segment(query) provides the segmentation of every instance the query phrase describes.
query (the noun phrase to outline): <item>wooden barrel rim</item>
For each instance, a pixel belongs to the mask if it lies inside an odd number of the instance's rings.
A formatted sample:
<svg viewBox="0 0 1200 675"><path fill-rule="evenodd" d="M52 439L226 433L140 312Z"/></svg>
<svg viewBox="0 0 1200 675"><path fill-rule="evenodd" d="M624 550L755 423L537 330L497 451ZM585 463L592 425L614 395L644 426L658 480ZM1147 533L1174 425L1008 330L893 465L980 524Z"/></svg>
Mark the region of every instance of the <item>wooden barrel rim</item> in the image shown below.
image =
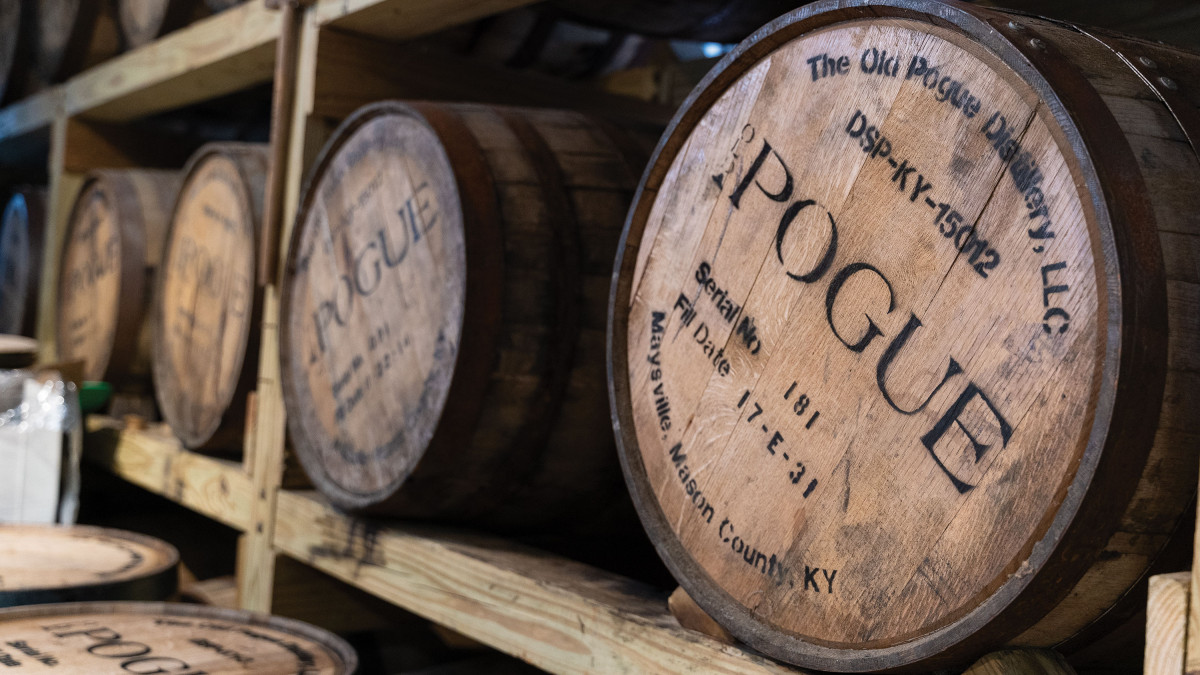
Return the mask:
<svg viewBox="0 0 1200 675"><path fill-rule="evenodd" d="M65 257L80 217L95 193L108 200L120 242L119 259L121 269L119 273L120 295L114 332L115 342L125 339L137 339L144 312L145 293L142 281L145 275L146 237L143 213L135 194L124 185L125 178L118 172L98 171L90 174L83 184L72 208L63 241L62 255ZM133 348L114 349L110 344L104 376L106 380L116 373L124 373L135 360L137 350ZM60 265L58 284L60 290L65 287L66 276L70 270L64 265ZM63 326L57 325L56 330L59 344L63 343Z"/></svg>
<svg viewBox="0 0 1200 675"><path fill-rule="evenodd" d="M298 620L248 611L181 603L159 602L116 601L112 602L76 602L38 605L0 609L0 627L7 622L40 617L67 616L86 614L141 615L156 615L222 621L275 630L307 640L326 649L328 655L341 669L337 675L353 675L358 667L358 656L354 649L342 638L328 631Z"/></svg>
<svg viewBox="0 0 1200 675"><path fill-rule="evenodd" d="M165 418L170 424L173 407L164 403L165 387L187 381L174 368L174 359L167 348L164 327L165 289L171 274L165 267L170 258L180 210L198 169L207 160L214 157L227 157L236 169L242 191L237 196L241 212L251 219L250 225L254 231L249 234L256 247L261 228L262 205L254 199L250 189L251 182L239 153L254 152L233 143L210 143L192 156L180 174L184 177L174 204L163 245L163 267L155 276L154 300L152 309L154 325L152 370L156 386L155 394ZM216 416L206 427L190 430L173 423L171 428L189 448L199 447L210 440L222 425L232 406L252 389L257 379L257 373L245 367L248 355L256 360L259 343L256 330L261 324L263 295L262 290L251 277L250 306L238 340L238 348L233 366L239 373L236 384L219 403L222 414ZM257 255L251 252L251 264L257 267Z"/></svg>
<svg viewBox="0 0 1200 675"><path fill-rule="evenodd" d="M502 328L501 311L503 292L503 242L493 180L479 148L461 121L433 104L386 101L366 105L347 118L334 132L307 176L290 241L286 273L289 278L295 274L304 228L322 177L353 133L378 117L396 115L411 118L428 127L441 143L456 182L460 203L446 206L461 209L467 260L472 262L466 281L464 310L453 374L441 415L435 427L428 448L466 445L482 409L496 341ZM387 507L376 503L375 492L359 492L337 483L326 473L320 460L320 448L303 432L294 414L288 416L289 429L300 459L311 480L336 503L345 508ZM300 390L286 367L281 382L286 408L290 411L303 410ZM295 362L288 320L280 319L280 357L283 364ZM280 294L281 317L287 317L296 301L292 284L285 282ZM408 476L400 475L385 490L392 493Z"/></svg>
<svg viewBox="0 0 1200 675"><path fill-rule="evenodd" d="M118 546L123 542L152 550L163 557L159 566L146 569L121 570L108 575L112 580L73 586L53 585L31 588L0 588L0 609L28 605L96 600L108 601L157 599L166 598L176 590L179 554L175 547L164 541L136 533L108 528L89 526L38 526L13 525L0 527L0 534L8 537L13 530L21 529L52 533L65 539L86 538L103 539ZM133 572L138 576L129 576Z"/></svg>
<svg viewBox="0 0 1200 675"><path fill-rule="evenodd" d="M1115 122L1081 74L1046 46L1030 29L1010 22L1010 17L962 5L920 0L823 0L798 9L765 26L727 55L684 102L659 144L640 185L622 237L610 303L609 352L610 396L623 469L645 526L672 572L692 597L738 637L769 655L822 669L863 670L891 667L939 655L966 653L1000 634L1014 636L1058 603L1098 557L1120 514L1090 507L1112 498L1129 500L1134 488L1127 469L1145 463L1163 399L1167 345L1165 287L1161 250L1155 236L1154 219L1141 177L1121 168L1136 165L1133 154ZM1079 468L1059 490L1060 505L1023 548L1028 572L998 579L977 604L931 632L895 646L866 645L850 651L787 635L762 621L720 588L681 546L656 500L639 453L630 403L626 315L635 261L625 246L640 240L655 192L686 139L711 104L745 72L779 46L812 31L845 22L877 19L908 19L949 29L959 38L982 46L1019 76L1050 109L1087 184L1091 213L1087 226L1100 250L1096 263L1102 311L1100 323L1115 340L1105 340L1094 418L1079 457ZM1101 186L1117 192L1120 198L1107 200ZM1024 593L1020 607L1009 607L1014 599ZM1104 438L1108 428L1122 430ZM992 634L979 636L985 626Z"/></svg>

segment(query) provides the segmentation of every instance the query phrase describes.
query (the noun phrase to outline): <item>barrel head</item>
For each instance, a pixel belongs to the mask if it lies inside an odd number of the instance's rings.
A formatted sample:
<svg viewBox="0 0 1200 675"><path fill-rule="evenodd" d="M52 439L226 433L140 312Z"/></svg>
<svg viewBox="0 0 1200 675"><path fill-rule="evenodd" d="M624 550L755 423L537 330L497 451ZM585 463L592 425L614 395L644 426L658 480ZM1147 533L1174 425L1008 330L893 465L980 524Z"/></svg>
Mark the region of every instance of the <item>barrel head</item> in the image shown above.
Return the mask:
<svg viewBox="0 0 1200 675"><path fill-rule="evenodd" d="M1140 469L1150 443L1145 427L1125 450L1111 447L1122 352L1134 341L1122 327L1127 306L1119 266L1112 217L1078 129L1038 71L965 10L900 0L880 3L817 3L770 24L744 43L692 94L661 143L631 212L614 284L610 355L615 419L628 481L648 531L687 592L740 638L774 656L817 669L856 670L903 667L974 644L999 644L1028 627L1059 598L1021 596L1034 579L1056 578L1064 594L1106 543L1101 537L1070 553L1058 550L1104 462ZM1124 505L1114 503L1087 511L1107 537ZM1146 384L1145 409L1156 415L1162 373Z"/></svg>
<svg viewBox="0 0 1200 675"><path fill-rule="evenodd" d="M453 170L435 132L416 114L397 106L377 106L363 110L345 123L317 166L297 220L282 302L282 345L285 394L300 456L312 479L344 506L364 506L395 490L420 459L437 426L451 382L463 322L466 269L462 212Z"/></svg>

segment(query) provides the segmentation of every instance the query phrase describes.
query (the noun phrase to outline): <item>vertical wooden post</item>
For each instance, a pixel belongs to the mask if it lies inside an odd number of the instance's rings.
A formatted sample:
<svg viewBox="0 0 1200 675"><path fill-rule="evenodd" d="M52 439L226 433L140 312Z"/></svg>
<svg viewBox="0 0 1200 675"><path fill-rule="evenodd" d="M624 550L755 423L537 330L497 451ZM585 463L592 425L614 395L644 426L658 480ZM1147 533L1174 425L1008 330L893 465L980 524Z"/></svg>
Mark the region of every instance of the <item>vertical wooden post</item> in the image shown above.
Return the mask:
<svg viewBox="0 0 1200 675"><path fill-rule="evenodd" d="M239 604L243 609L271 611L275 561L273 542L277 498L282 480L284 462L286 421L281 389L278 334L279 294L282 266L275 264L276 272L264 289L262 332L254 418L248 426L245 451L255 493L251 525L239 544L238 559L238 580ZM299 33L290 43L297 53L286 58L279 56L279 63L292 64L291 71L283 76L294 78L294 96L288 113L291 122L287 135L272 140L287 146L284 158L271 171L279 170L284 179L282 205L276 242L272 249L280 256L286 254L286 246L279 243L288 241L304 170L305 123L311 110L316 69L317 21L310 10L292 28Z"/></svg>
<svg viewBox="0 0 1200 675"><path fill-rule="evenodd" d="M41 279L38 302L38 322L36 334L41 350L40 358L44 362L57 361L56 328L55 321L58 284L59 261L67 222L75 199L83 183L83 174L68 170L66 166L69 120L62 112L61 106L51 127L50 154L48 160L49 187L42 255Z"/></svg>
<svg viewBox="0 0 1200 675"><path fill-rule="evenodd" d="M1153 576L1149 580L1144 667L1143 672L1147 675L1179 675L1184 672L1189 599L1189 584L1192 576L1191 571Z"/></svg>

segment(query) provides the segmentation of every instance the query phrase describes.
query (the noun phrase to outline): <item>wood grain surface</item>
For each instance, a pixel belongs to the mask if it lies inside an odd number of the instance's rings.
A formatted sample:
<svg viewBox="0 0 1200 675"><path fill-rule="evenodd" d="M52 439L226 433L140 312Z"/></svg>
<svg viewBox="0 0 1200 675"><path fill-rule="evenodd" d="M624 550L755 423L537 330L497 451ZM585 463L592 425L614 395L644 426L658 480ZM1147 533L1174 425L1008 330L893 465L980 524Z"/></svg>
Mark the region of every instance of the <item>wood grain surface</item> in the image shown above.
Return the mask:
<svg viewBox="0 0 1200 675"><path fill-rule="evenodd" d="M0 218L0 333L33 336L37 323L37 302L41 270L43 235L46 225L46 192L44 188L24 187L13 192Z"/></svg>
<svg viewBox="0 0 1200 675"><path fill-rule="evenodd" d="M262 305L255 281L258 234L261 224L268 155L266 145L225 143L204 145L188 163L167 237L154 308L154 389L164 418L187 447L240 445L242 438L245 392L251 389L257 368L257 317ZM213 438L224 425L226 433Z"/></svg>
<svg viewBox="0 0 1200 675"><path fill-rule="evenodd" d="M619 227L640 163L626 156L615 138L624 136L581 114L466 105L382 103L366 107L342 124L318 161L296 221L281 309L283 382L292 434L300 457L315 484L342 507L524 529L606 508L620 488L604 396L603 337L605 299Z"/></svg>
<svg viewBox="0 0 1200 675"><path fill-rule="evenodd" d="M247 612L185 604L120 602L112 603L72 603L0 610L0 631L7 637L0 659L13 672L45 672L49 667L97 675L124 675L131 672L162 670L166 672L206 673L210 675L252 672L267 675L303 674L318 675L350 675L357 669L357 657L349 645L333 634L301 622Z"/></svg>
<svg viewBox="0 0 1200 675"><path fill-rule="evenodd" d="M1187 632L1189 601L1188 597L1191 572L1179 572L1150 577L1145 630L1145 655L1143 672L1147 675L1179 675L1184 672Z"/></svg>
<svg viewBox="0 0 1200 675"><path fill-rule="evenodd" d="M174 592L179 555L174 547L160 540L125 531L85 526L49 526L3 525L0 529L0 607L86 600L162 600Z"/></svg>
<svg viewBox="0 0 1200 675"><path fill-rule="evenodd" d="M146 381L150 374L151 323L144 320L152 299L153 275L160 262L173 204L179 190L178 172L151 170L96 171L86 179L69 220L60 263L56 328L59 360L86 360L85 380L108 380L116 384L134 380Z"/></svg>
<svg viewBox="0 0 1200 675"><path fill-rule="evenodd" d="M889 1L814 4L785 16L736 49L693 94L660 145L631 213L615 282L611 325L614 416L629 482L647 528L687 593L738 637L773 656L818 669L855 670L952 664L1005 642L1045 647L1079 637L1135 584L1172 534L1194 489L1196 424L1177 402L1192 391L1189 363L1196 348L1194 198L1178 187L1200 177L1196 157L1169 108L1110 45L1072 28L950 3Z"/></svg>

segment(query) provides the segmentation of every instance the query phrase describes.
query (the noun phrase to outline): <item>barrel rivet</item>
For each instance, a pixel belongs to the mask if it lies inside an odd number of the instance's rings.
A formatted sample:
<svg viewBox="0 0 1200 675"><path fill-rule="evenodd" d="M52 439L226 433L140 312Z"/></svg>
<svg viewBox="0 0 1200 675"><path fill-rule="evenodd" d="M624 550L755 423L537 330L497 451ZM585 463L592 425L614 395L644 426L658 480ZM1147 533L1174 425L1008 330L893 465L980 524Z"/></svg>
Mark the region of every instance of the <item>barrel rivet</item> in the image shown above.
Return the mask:
<svg viewBox="0 0 1200 675"><path fill-rule="evenodd" d="M1044 42L1037 38L1034 38L1030 40L1029 44L1036 49L1041 50L1045 50L1046 46Z"/></svg>
<svg viewBox="0 0 1200 675"><path fill-rule="evenodd" d="M1157 64L1150 58L1142 55L1139 59L1140 63L1146 67L1152 69L1157 68Z"/></svg>
<svg viewBox="0 0 1200 675"><path fill-rule="evenodd" d="M1170 90L1174 91L1178 89L1178 84L1172 79L1165 76L1159 77L1159 82L1165 87Z"/></svg>

